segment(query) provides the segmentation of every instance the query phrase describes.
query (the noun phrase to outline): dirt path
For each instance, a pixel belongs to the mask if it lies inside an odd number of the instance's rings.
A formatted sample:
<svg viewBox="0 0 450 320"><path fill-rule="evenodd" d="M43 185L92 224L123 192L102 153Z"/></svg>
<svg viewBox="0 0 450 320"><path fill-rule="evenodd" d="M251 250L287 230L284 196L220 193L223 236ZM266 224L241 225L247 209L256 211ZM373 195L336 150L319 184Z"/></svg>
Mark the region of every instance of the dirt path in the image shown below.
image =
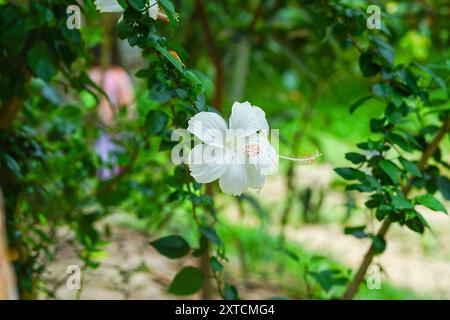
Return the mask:
<svg viewBox="0 0 450 320"><path fill-rule="evenodd" d="M175 274L184 266L198 264L196 259L169 260L156 252L148 244L148 237L140 232L126 228L115 227L111 244L105 249L108 253L102 259L101 267L95 270L88 270L83 280L81 299L176 299L177 297L168 293L167 288ZM385 273L382 277L395 286L411 289L425 297L450 299L450 220L448 216L420 208L436 235L428 233L422 237L405 228L393 227L388 236L388 246L385 252L374 261L382 266ZM367 240L361 240L343 234L343 226L336 222L317 225L302 225L296 228L290 227L286 230L288 238L307 250L327 255L354 269L360 262L369 244ZM47 279L55 285L57 297L65 299L73 299L77 297L77 291L68 289L65 282L68 276L66 269L68 265L80 263L70 250L66 249L50 267ZM255 195L273 212L277 212L277 206L283 199L285 193L283 180L279 176L271 178L261 192ZM250 283L249 288L239 287L240 295L246 299L266 299L284 294L278 288L276 283ZM333 175L330 166L322 166L313 170L299 170L300 183L311 183L314 187L330 185ZM237 221L241 224L255 225L254 217L246 220L239 218L236 202L224 197L217 202L226 209L226 214L230 221ZM340 192L329 192L322 210L333 212L341 208L345 200ZM226 266L233 274L238 266ZM198 294L183 298L198 299ZM274 235L279 233L274 228Z"/></svg>
<svg viewBox="0 0 450 320"><path fill-rule="evenodd" d="M387 249L383 254L375 259L374 263L381 265L385 273L382 278L399 287L408 288L425 297L450 299L450 261L441 257L429 256L421 254L420 239L415 239L403 233L410 231L396 228L389 236ZM298 230L288 230L289 239L296 241L307 250L324 254L333 258L355 269L359 264L371 241L357 239L353 237L343 235L342 230L339 226L332 225L330 226L305 226ZM417 247L417 251L413 249L413 245ZM449 252L447 247L445 254Z"/></svg>
<svg viewBox="0 0 450 320"><path fill-rule="evenodd" d="M60 299L174 299L181 298L166 292L174 276L181 268L189 265L196 266L199 260L191 258L172 260L166 258L154 250L148 243L148 236L132 229L115 226L113 230L113 237L110 244L104 249L108 252L101 260L101 266L97 269L88 269L83 276L81 295L77 290L70 290L66 284L69 275L66 271L68 266L81 264L69 247L63 248L56 261L52 263L46 276L47 281L55 285L56 297ZM276 284L265 283L261 284L250 282L247 287L238 286L239 294L246 299L268 299L272 297L282 295L281 291L276 288ZM183 296L182 299L199 299L199 294L188 296ZM219 299L219 295L214 298Z"/></svg>
<svg viewBox="0 0 450 320"><path fill-rule="evenodd" d="M405 227L394 226L387 236L388 244L386 251L373 262L382 266L385 273L382 278L397 286L410 289L426 297L450 299L450 219L447 215L429 210L420 205L417 209L422 213L434 232L434 235L428 231L422 236L413 232ZM310 225L302 225L297 228L287 228L287 235L290 240L298 242L302 247L310 251L325 254L355 269L359 264L370 243L368 240L363 240L343 234L343 226L337 223ZM323 165L313 168L299 168L296 173L298 183L315 187L328 186L332 183L333 175L332 166ZM285 193L284 181L278 176L271 179L261 192L261 198L269 206L278 201ZM341 193L329 192L327 196L322 211L336 212L346 202ZM373 230L377 230L378 226L373 226ZM367 217L356 217L363 220ZM450 213L449 202L447 208Z"/></svg>

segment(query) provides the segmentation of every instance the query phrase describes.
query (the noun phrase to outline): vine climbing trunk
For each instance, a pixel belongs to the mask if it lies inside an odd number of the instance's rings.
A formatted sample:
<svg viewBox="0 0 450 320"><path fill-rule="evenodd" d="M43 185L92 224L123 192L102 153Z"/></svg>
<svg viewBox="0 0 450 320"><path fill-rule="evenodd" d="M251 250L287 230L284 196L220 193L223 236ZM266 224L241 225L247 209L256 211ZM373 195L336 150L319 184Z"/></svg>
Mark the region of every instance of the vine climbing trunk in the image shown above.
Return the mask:
<svg viewBox="0 0 450 320"><path fill-rule="evenodd" d="M343 296L344 301L353 299L357 292L360 285L363 280L368 268L372 262L375 252L375 247L373 242L366 253L354 277ZM417 166L422 173L428 161L437 149L440 143L450 129L450 118L447 116L444 120L443 125L432 140L425 149L423 154ZM389 219L383 220L383 222L377 234L378 237L384 238L389 230L391 223ZM412 179L411 177L401 191L407 196L411 190L412 186Z"/></svg>
<svg viewBox="0 0 450 320"><path fill-rule="evenodd" d="M210 247L208 242L204 251L200 258L200 263L199 267L205 276L205 280L202 288L201 295L202 300L211 300L213 297L213 292L214 288L212 280L212 274L210 264ZM210 183L206 185L206 192L209 196L213 197L214 192L213 185Z"/></svg>

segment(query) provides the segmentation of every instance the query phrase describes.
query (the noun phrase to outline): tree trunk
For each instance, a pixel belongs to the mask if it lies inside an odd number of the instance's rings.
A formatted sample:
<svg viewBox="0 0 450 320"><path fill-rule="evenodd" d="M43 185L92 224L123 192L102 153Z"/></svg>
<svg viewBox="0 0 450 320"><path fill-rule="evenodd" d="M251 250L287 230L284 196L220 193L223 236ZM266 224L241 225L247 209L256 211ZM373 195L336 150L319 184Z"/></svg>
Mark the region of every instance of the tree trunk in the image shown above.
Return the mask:
<svg viewBox="0 0 450 320"><path fill-rule="evenodd" d="M202 255L200 259L200 268L204 275L205 275L205 279L201 292L201 299L204 300L209 300L213 299L213 294L214 288L211 277L212 278L210 265L209 261L210 257L209 252L210 250L208 245L205 251Z"/></svg>
<svg viewBox="0 0 450 320"><path fill-rule="evenodd" d="M11 266L8 260L6 239L5 218L6 216L4 206L3 192L0 187L0 300L17 299L17 294L14 274Z"/></svg>
<svg viewBox="0 0 450 320"><path fill-rule="evenodd" d="M0 129L4 129L5 130L9 129L20 110L21 104L21 99L15 96L5 101L0 105Z"/></svg>
<svg viewBox="0 0 450 320"><path fill-rule="evenodd" d="M222 112L222 103L224 87L225 73L224 66L222 60L222 58L216 43L214 33L210 26L209 21L211 18L206 11L205 4L203 0L195 0L195 6L199 21L203 30L205 41L207 51L214 66L215 70L215 84L216 86L214 100L214 107L220 112Z"/></svg>

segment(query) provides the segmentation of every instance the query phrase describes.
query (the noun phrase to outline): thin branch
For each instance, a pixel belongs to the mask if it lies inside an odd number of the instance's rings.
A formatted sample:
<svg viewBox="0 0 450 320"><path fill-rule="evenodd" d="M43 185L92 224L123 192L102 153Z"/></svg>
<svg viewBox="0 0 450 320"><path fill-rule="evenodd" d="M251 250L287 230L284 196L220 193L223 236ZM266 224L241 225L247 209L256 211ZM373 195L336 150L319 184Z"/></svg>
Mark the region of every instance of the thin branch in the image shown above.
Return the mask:
<svg viewBox="0 0 450 320"><path fill-rule="evenodd" d="M368 268L372 261L375 254L375 248L373 242L365 255L358 270L343 296L343 300L349 300L354 298L360 285L363 280ZM418 167L420 171L423 171L427 163L437 149L441 141L450 129L450 118L446 116L443 125L434 138L427 146L419 162ZM377 234L378 237L384 238L392 222L388 219L385 219L382 224ZM411 177L402 189L402 191L406 197L412 189L413 178Z"/></svg>

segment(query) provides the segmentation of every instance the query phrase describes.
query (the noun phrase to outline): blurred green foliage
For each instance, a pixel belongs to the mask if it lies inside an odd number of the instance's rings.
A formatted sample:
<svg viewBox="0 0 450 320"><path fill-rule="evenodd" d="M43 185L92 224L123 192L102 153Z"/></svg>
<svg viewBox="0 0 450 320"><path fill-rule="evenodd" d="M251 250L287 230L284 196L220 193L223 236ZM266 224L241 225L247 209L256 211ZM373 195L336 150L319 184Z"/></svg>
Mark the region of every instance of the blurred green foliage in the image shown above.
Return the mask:
<svg viewBox="0 0 450 320"><path fill-rule="evenodd" d="M350 160L356 167L335 169L343 178L355 182L345 189L369 193L367 208L375 210L377 219L398 222L416 232L423 233L428 224L413 206L420 203L434 210L446 211L433 194L439 193L448 200L449 189L447 153L449 148L446 125L449 116L448 83L450 67L448 22L449 8L445 1L373 1L382 8L382 30L369 30L366 26L368 1L295 1L291 0L213 1L158 1L170 20L169 24L153 20L145 14L148 1L124 3L124 15L115 29L118 37L141 50L146 65L135 73L138 117L131 121L122 113L109 133L127 132L116 141L126 151L118 158L122 173L106 181L98 180L97 170L105 166L92 149L101 131L95 117L95 107L104 94L88 77L86 72L92 65L91 49L107 38L92 1L81 1L84 20L82 30L67 30L66 24L68 0L0 1L0 74L0 182L6 201L8 239L11 251L18 254L14 262L22 297L34 298L38 289L47 290L39 278L58 251L58 241L70 241L85 267L98 268L100 263L96 256L103 250L110 228L98 224L113 212L121 211L136 216L147 231L160 236L175 212L181 212L190 219L169 238L152 239L152 243L163 255L176 258L190 254L200 259L207 258L219 292L225 298L236 298L239 294L223 277L228 245L234 241L231 232L249 237L241 239L256 270L260 265L260 258L274 250L281 253L279 264L293 272L297 268L302 280L292 288L293 297L336 298L351 278L350 271L328 259L309 255L258 232L237 228L232 232L220 223L211 191L189 179L187 168L170 164L171 133L174 128L186 127L188 118L199 111L210 110L228 114L233 100L248 100L265 109L272 128L281 128L281 153L294 155L319 149L324 155L324 161L341 166ZM171 292L182 295L201 290L205 270L183 268L170 287ZM358 228L346 232L373 239L375 253L381 253L387 244L384 235L374 234ZM300 191L291 186L293 166L281 164L289 189L283 204L299 198ZM441 132L445 140L427 156L434 164L421 163L435 136ZM251 202L261 219L271 214L255 200L248 197L240 200ZM290 221L291 205L286 205L283 226ZM60 233L69 229L75 241ZM407 196L412 186L416 194ZM270 243L259 249L258 243ZM188 232L194 225L195 234ZM352 146L358 143L359 152Z"/></svg>

